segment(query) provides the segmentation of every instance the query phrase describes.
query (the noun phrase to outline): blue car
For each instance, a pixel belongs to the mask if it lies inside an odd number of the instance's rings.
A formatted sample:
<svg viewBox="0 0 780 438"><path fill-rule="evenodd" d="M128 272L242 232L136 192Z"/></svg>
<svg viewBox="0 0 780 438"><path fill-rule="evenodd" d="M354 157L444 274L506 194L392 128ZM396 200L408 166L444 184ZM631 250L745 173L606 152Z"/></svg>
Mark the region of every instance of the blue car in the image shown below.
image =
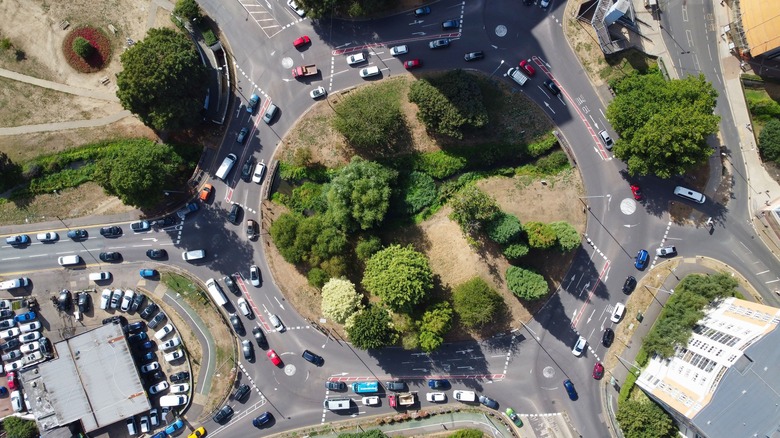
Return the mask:
<svg viewBox="0 0 780 438"><path fill-rule="evenodd" d="M446 30L457 29L459 26L459 20L448 20L441 23L442 30Z"/></svg>
<svg viewBox="0 0 780 438"><path fill-rule="evenodd" d="M142 269L138 272L142 278L154 278L158 276L158 272L156 270L152 269Z"/></svg>
<svg viewBox="0 0 780 438"><path fill-rule="evenodd" d="M144 332L139 332L141 333L134 334L128 337L128 341L133 342L137 342L144 341L148 340L148 335Z"/></svg>
<svg viewBox="0 0 780 438"><path fill-rule="evenodd" d="M573 384L570 379L566 379L563 383L566 390L570 399L574 401L578 399L578 395L575 389Z"/></svg>
<svg viewBox="0 0 780 438"><path fill-rule="evenodd" d="M155 344L155 343L150 341L146 341L142 344L141 344L139 348L142 350L151 350L154 348Z"/></svg>
<svg viewBox="0 0 780 438"><path fill-rule="evenodd" d="M638 252L638 253L635 260L635 267L639 270L644 270L647 265L649 259L649 255L647 251L643 249Z"/></svg>
<svg viewBox="0 0 780 438"><path fill-rule="evenodd" d="M166 438L167 436L166 432L165 431L161 431L152 436L152 438Z"/></svg>
<svg viewBox="0 0 780 438"><path fill-rule="evenodd" d="M166 434L171 435L180 430L184 427L183 421L180 419L178 419L166 427L165 432Z"/></svg>
<svg viewBox="0 0 780 438"><path fill-rule="evenodd" d="M431 13L431 11L430 7L426 6L422 7L415 10L415 15L419 17L420 16L422 16L427 15Z"/></svg>
<svg viewBox="0 0 780 438"><path fill-rule="evenodd" d="M156 355L152 352L146 352L142 357L143 362L148 362L157 360L156 359Z"/></svg>
<svg viewBox="0 0 780 438"><path fill-rule="evenodd" d="M27 312L14 316L14 320L18 323L23 323L28 322L33 320L37 317L36 316L35 312Z"/></svg>
<svg viewBox="0 0 780 438"><path fill-rule="evenodd" d="M259 416L254 419L252 423L255 427L260 428L270 422L272 417L270 412L265 412Z"/></svg>
<svg viewBox="0 0 780 438"><path fill-rule="evenodd" d="M434 389L446 388L448 385L448 380L444 379L430 379L429 381L428 379L428 384L429 388Z"/></svg>

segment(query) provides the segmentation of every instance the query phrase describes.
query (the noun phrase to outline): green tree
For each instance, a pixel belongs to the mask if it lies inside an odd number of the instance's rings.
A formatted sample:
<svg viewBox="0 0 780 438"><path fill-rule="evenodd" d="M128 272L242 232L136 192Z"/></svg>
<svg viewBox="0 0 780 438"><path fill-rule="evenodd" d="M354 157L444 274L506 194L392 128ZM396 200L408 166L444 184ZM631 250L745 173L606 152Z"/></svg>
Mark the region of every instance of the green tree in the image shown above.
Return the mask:
<svg viewBox="0 0 780 438"><path fill-rule="evenodd" d="M371 349L376 349L394 344L399 337L393 328L389 313L384 308L374 305L372 305L352 316L351 324L347 328L347 332L351 341L355 347L366 350Z"/></svg>
<svg viewBox="0 0 780 438"><path fill-rule="evenodd" d="M6 433L8 438L33 438L38 436L38 430L35 422L33 421L25 420L21 418L13 416L8 416L2 421L2 426Z"/></svg>
<svg viewBox="0 0 780 438"><path fill-rule="evenodd" d="M716 132L719 117L713 114L717 96L715 89L703 76L687 76L683 79L666 81L657 69L647 74L634 73L613 84L616 95L607 110L607 117L620 136L613 149L614 155L627 162L629 174L644 175L650 174L664 178L682 174L708 159L713 152L705 140Z"/></svg>
<svg viewBox="0 0 780 438"><path fill-rule="evenodd" d="M514 266L510 266L506 272L506 279L508 288L519 298L531 301L544 297L548 291L548 286L546 281L543 276L535 272Z"/></svg>
<svg viewBox="0 0 780 438"><path fill-rule="evenodd" d="M473 75L460 70L455 70L444 74L439 77L425 78L412 82L409 93L409 100L418 106L417 116L429 130L435 133L462 140L465 128L480 128L486 126L488 122L488 114L483 102L481 90Z"/></svg>
<svg viewBox="0 0 780 438"><path fill-rule="evenodd" d="M423 351L430 352L438 348L443 342L443 335L450 330L452 322L453 311L448 302L440 302L430 307L426 310L418 324L420 333L419 336L419 343L420 347Z"/></svg>
<svg viewBox="0 0 780 438"><path fill-rule="evenodd" d="M581 240L581 236L572 225L565 221L551 222L549 226L556 234L558 245L562 252L567 252L580 246Z"/></svg>
<svg viewBox="0 0 780 438"><path fill-rule="evenodd" d="M758 147L763 157L768 160L777 162L780 157L780 120L774 119L770 119L763 127L759 135Z"/></svg>
<svg viewBox="0 0 780 438"><path fill-rule="evenodd" d="M533 222L529 222L523 225L524 230L527 234L529 246L536 249L547 249L553 247L557 241L557 236L555 230L550 225L535 221Z"/></svg>
<svg viewBox="0 0 780 438"><path fill-rule="evenodd" d="M271 224L270 233L273 241L283 257L288 262L294 264L300 263L303 259L306 253L305 251L295 245L298 226L304 216L293 213L284 213Z"/></svg>
<svg viewBox="0 0 780 438"><path fill-rule="evenodd" d="M336 114L333 120L333 125L336 130L341 133L352 147L363 152L370 152L377 155L383 155L394 148L396 142L406 128L405 119L400 107L400 90L396 83L385 83L362 88L349 93L336 107Z"/></svg>
<svg viewBox="0 0 780 438"><path fill-rule="evenodd" d="M367 238L359 238L355 250L358 260L365 262L366 261L377 252L381 250L382 246L381 239L376 236L370 236Z"/></svg>
<svg viewBox="0 0 780 438"><path fill-rule="evenodd" d="M84 59L88 58L94 53L95 49L88 40L84 38L79 36L74 39L72 43L72 50L80 57Z"/></svg>
<svg viewBox="0 0 780 438"><path fill-rule="evenodd" d="M117 94L123 107L133 113L146 125L156 130L181 129L196 126L202 119L201 115L207 91L207 73L191 39L182 33L166 28L151 28L146 37L128 49L121 55L122 71L117 74Z"/></svg>
<svg viewBox="0 0 780 438"><path fill-rule="evenodd" d="M487 225L485 228L487 234L490 239L502 245L507 245L518 241L522 234L522 225L519 219L514 215L503 212L499 212Z"/></svg>
<svg viewBox="0 0 780 438"><path fill-rule="evenodd" d="M495 199L481 191L479 188L472 184L465 187L458 192L450 199L449 203L453 210L449 217L456 222L464 233L471 234L481 229L484 224L494 219L500 211Z"/></svg>
<svg viewBox="0 0 780 438"><path fill-rule="evenodd" d="M502 311L505 305L503 299L489 284L479 277L475 277L455 287L453 294L453 302L454 310L458 315L462 324L469 329L480 329L494 320L495 316Z"/></svg>
<svg viewBox="0 0 780 438"><path fill-rule="evenodd" d="M332 278L322 288L322 295L321 308L323 316L331 319L340 324L343 324L349 316L362 307L362 296L357 292L353 283L346 279Z"/></svg>
<svg viewBox="0 0 780 438"><path fill-rule="evenodd" d="M347 261L343 255L336 255L320 263L320 267L332 278L338 278L342 277L346 274L347 270Z"/></svg>
<svg viewBox="0 0 780 438"><path fill-rule="evenodd" d="M150 207L160 202L164 194L163 189L167 187L177 186L180 173L185 167L185 161L170 145L158 144L148 140L142 140L126 141L123 148L115 148L96 162L96 167L93 177L97 183L101 185L108 194L117 196L123 203L137 207Z"/></svg>
<svg viewBox="0 0 780 438"><path fill-rule="evenodd" d="M433 286L433 275L426 257L411 246L403 247L399 245L392 245L374 254L367 262L362 282L367 291L377 296L394 311L410 313L416 304L420 302L431 290Z"/></svg>
<svg viewBox="0 0 780 438"><path fill-rule="evenodd" d="M314 287L318 288L322 288L331 277L326 271L317 267L313 267L307 274L307 279L309 284Z"/></svg>
<svg viewBox="0 0 780 438"><path fill-rule="evenodd" d="M391 195L391 185L397 176L397 172L377 163L367 161L357 156L352 158L351 163L340 169L331 182L328 189L327 196L330 217L337 225L347 230L358 228L365 230L378 225L383 221L388 209Z"/></svg>
<svg viewBox="0 0 780 438"><path fill-rule="evenodd" d="M5 152L0 151L0 191L4 191L9 188L10 188L19 183L22 172L21 166L13 162Z"/></svg>
<svg viewBox="0 0 780 438"><path fill-rule="evenodd" d="M403 197L402 202L402 208L406 214L412 215L431 205L437 198L437 191L435 182L433 178L427 174L414 171L409 174L403 181L399 190Z"/></svg>
<svg viewBox="0 0 780 438"><path fill-rule="evenodd" d="M626 438L671 438L677 436L677 429L672 418L660 407L656 403L649 400L645 401L640 401L629 399L620 403L616 417Z"/></svg>
<svg viewBox="0 0 780 438"><path fill-rule="evenodd" d="M175 6L173 10L173 14L187 21L192 21L192 22L200 20L202 18L202 14L201 10L199 6L195 0L177 0Z"/></svg>

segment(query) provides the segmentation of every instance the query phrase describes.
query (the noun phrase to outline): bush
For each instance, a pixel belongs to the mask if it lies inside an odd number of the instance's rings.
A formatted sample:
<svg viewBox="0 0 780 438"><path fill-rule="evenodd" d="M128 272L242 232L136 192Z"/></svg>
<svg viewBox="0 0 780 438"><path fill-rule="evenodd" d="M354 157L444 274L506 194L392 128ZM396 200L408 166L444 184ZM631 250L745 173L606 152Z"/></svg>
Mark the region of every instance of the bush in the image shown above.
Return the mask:
<svg viewBox="0 0 780 438"><path fill-rule="evenodd" d="M199 6L195 0L176 0L175 6L173 10L173 14L181 18L186 21L197 21L202 18L202 13Z"/></svg>
<svg viewBox="0 0 780 438"><path fill-rule="evenodd" d="M483 438L483 432L479 430L475 429L462 429L448 436L448 438Z"/></svg>
<svg viewBox="0 0 780 438"><path fill-rule="evenodd" d="M346 96L336 107L336 115L333 120L333 125L336 130L343 135L349 144L357 150L374 153L380 155L390 152L406 126L405 119L400 107L400 88L397 81L388 81L371 86L358 89Z"/></svg>
<svg viewBox="0 0 780 438"><path fill-rule="evenodd" d="M322 262L319 266L332 278L336 278L341 277L345 275L347 271L347 266L346 259L342 255L338 255L330 258Z"/></svg>
<svg viewBox="0 0 780 438"><path fill-rule="evenodd" d="M374 254L368 261L365 268L362 283L366 290L382 299L382 301L395 311L409 313L426 297L433 287L433 275L425 255L415 250L412 246L402 247L398 245L392 245Z"/></svg>
<svg viewBox="0 0 780 438"><path fill-rule="evenodd" d="M9 38L3 38L1 39L0 40L0 50L8 50L10 49L14 46Z"/></svg>
<svg viewBox="0 0 780 438"><path fill-rule="evenodd" d="M449 217L457 223L465 234L471 234L479 230L486 223L492 220L500 211L495 199L483 192L475 186L469 185L460 190L449 202L453 210Z"/></svg>
<svg viewBox="0 0 780 438"><path fill-rule="evenodd" d="M469 329L479 329L490 323L500 311L505 304L502 298L489 284L479 277L476 277L455 287L453 294L453 306L455 311L458 315L462 324Z"/></svg>
<svg viewBox="0 0 780 438"><path fill-rule="evenodd" d="M548 249L555 245L557 241L557 236L554 229L547 224L539 222L529 222L523 225L524 229L527 234L529 246L536 249Z"/></svg>
<svg viewBox="0 0 780 438"><path fill-rule="evenodd" d="M483 102L481 90L473 76L461 70L455 70L436 77L421 79L412 83L409 93L409 100L418 105L417 116L429 130L434 133L462 140L464 131L468 128L482 128L488 124L488 114Z"/></svg>
<svg viewBox="0 0 780 438"><path fill-rule="evenodd" d="M351 323L347 328L348 335L354 346L364 350L381 348L393 344L397 341L398 336L393 328L389 314L384 308L374 305L372 305L353 316Z"/></svg>
<svg viewBox="0 0 780 438"><path fill-rule="evenodd" d="M540 158L536 161L536 165L541 172L546 175L550 175L559 173L562 170L569 168L569 162L565 152L558 150L560 151L555 151L549 155Z"/></svg>
<svg viewBox="0 0 780 438"><path fill-rule="evenodd" d="M13 416L7 416L2 423L3 428L7 435L7 438L33 438L39 435L36 423L32 421Z"/></svg>
<svg viewBox="0 0 780 438"><path fill-rule="evenodd" d="M507 246L503 249L503 253L507 258L512 259L517 259L522 257L528 254L529 250L528 246L522 243L515 243Z"/></svg>
<svg viewBox="0 0 780 438"><path fill-rule="evenodd" d="M774 119L770 119L764 126L759 136L758 147L763 157L768 160L777 161L780 159L780 120Z"/></svg>
<svg viewBox="0 0 780 438"><path fill-rule="evenodd" d="M382 249L382 244L380 238L375 236L371 236L366 239L362 237L358 239L355 252L356 252L357 259L364 262L371 258L374 254Z"/></svg>
<svg viewBox="0 0 780 438"><path fill-rule="evenodd" d="M323 213L327 210L327 202L323 194L323 185L307 181L300 186L293 189L292 194L287 205L295 211L302 214L306 214L314 212Z"/></svg>
<svg viewBox="0 0 780 438"><path fill-rule="evenodd" d="M400 190L404 196L403 201L403 212L409 215L412 215L431 205L436 200L437 196L436 185L432 177L424 173L418 172L413 172L406 177L401 185Z"/></svg>
<svg viewBox="0 0 780 438"><path fill-rule="evenodd" d="M508 288L518 297L527 300L535 300L544 297L548 291L548 286L546 281L543 276L535 272L514 266L510 266L506 272L506 279Z"/></svg>
<svg viewBox="0 0 780 438"><path fill-rule="evenodd" d="M448 302L444 301L431 306L426 310L418 324L420 332L419 337L420 348L426 352L431 352L438 348L443 342L443 335L447 333L451 328L453 311Z"/></svg>
<svg viewBox="0 0 780 438"><path fill-rule="evenodd" d="M111 57L111 44L107 35L99 29L87 26L74 28L64 39L62 45L63 53L68 64L77 71L84 73L91 73L103 69ZM87 56L83 56L74 50L77 47L85 47L82 43L74 44L77 39L84 39L94 50Z"/></svg>
<svg viewBox="0 0 780 438"><path fill-rule="evenodd" d="M466 158L460 157L446 151L438 151L434 152L426 152L412 155L412 169L423 172L437 179L442 179L447 178L463 170L467 164Z"/></svg>
<svg viewBox="0 0 780 438"><path fill-rule="evenodd" d="M485 229L489 238L500 245L507 245L515 242L520 238L522 231L522 226L520 221L516 216L503 212L498 213L494 219L488 223Z"/></svg>
<svg viewBox="0 0 780 438"><path fill-rule="evenodd" d="M527 150L529 154L533 157L538 157L546 153L554 147L557 146L558 140L552 133L548 134L540 140L531 144L527 146Z"/></svg>
<svg viewBox="0 0 780 438"><path fill-rule="evenodd" d="M549 224L549 227L554 230L557 237L558 245L562 252L567 252L580 246L581 240L580 234L577 231L572 225L564 221L557 221Z"/></svg>
<svg viewBox="0 0 780 438"><path fill-rule="evenodd" d="M313 182L322 183L329 181L332 173L338 170L330 170L321 165L309 166L301 166L282 161L280 161L279 172L280 178L287 181L293 181L308 180Z"/></svg>
<svg viewBox="0 0 780 438"><path fill-rule="evenodd" d="M82 58L85 59L92 55L95 50L93 46L87 40L82 37L76 37L72 44L72 48L74 52Z"/></svg>
<svg viewBox="0 0 780 438"><path fill-rule="evenodd" d="M308 283L312 286L321 289L326 283L330 278L329 274L323 270L319 268L315 267L310 270L307 275Z"/></svg>

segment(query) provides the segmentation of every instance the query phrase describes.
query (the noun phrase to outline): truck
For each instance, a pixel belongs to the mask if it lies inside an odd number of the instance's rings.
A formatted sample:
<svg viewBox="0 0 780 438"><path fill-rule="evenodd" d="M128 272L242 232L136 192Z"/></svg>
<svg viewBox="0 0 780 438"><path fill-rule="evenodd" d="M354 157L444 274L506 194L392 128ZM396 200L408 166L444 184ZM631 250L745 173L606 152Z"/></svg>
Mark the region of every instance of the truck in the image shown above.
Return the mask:
<svg viewBox="0 0 780 438"><path fill-rule="evenodd" d="M459 401L464 402L476 402L476 394L474 391L454 390L453 393L454 398Z"/></svg>
<svg viewBox="0 0 780 438"><path fill-rule="evenodd" d="M358 382L352 383L352 389L355 393L359 394L366 393L374 393L379 391L379 383L376 381L367 381L365 382Z"/></svg>
<svg viewBox="0 0 780 438"><path fill-rule="evenodd" d="M513 67L508 70L507 75L518 84L522 86L530 79L522 73L519 68Z"/></svg>
<svg viewBox="0 0 780 438"><path fill-rule="evenodd" d="M388 396L390 407L394 408L398 406L402 407L405 406L412 406L415 402L415 393L408 392L404 393L392 394Z"/></svg>
<svg viewBox="0 0 780 438"><path fill-rule="evenodd" d="M315 64L299 66L292 69L292 74L294 78L296 78L316 75L319 72Z"/></svg>

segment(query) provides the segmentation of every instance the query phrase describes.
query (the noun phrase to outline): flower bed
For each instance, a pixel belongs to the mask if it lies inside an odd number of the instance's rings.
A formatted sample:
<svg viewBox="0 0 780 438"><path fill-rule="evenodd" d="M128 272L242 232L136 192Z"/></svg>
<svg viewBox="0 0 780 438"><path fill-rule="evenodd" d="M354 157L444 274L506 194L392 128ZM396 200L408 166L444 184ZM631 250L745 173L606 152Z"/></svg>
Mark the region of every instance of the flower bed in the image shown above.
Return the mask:
<svg viewBox="0 0 780 438"><path fill-rule="evenodd" d="M109 61L111 54L111 44L107 35L101 30L88 26L82 26L71 31L64 40L62 46L62 50L69 65L76 70L83 73L90 73L99 71L103 69ZM78 36L87 39L94 49L93 53L86 59L81 57L73 51L73 42Z"/></svg>

